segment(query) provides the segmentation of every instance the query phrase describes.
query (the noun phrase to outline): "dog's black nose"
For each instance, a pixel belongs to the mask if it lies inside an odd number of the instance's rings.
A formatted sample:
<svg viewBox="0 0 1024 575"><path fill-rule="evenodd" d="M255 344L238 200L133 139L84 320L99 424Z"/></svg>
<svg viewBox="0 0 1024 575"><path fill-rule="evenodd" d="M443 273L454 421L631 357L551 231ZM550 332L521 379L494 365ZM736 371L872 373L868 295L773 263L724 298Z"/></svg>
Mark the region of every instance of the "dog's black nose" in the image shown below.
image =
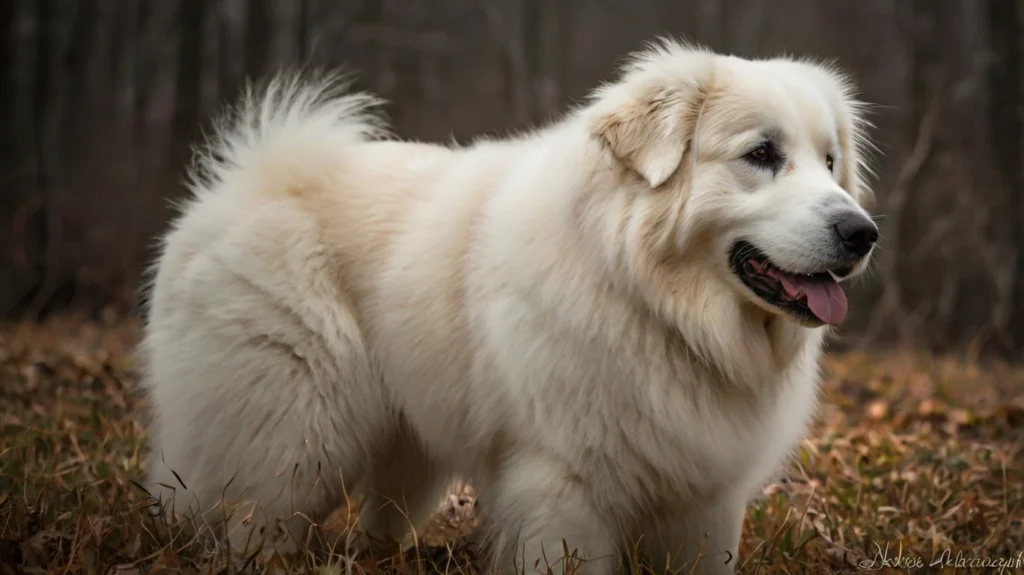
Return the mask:
<svg viewBox="0 0 1024 575"><path fill-rule="evenodd" d="M835 224L835 230L844 248L858 257L864 257L871 249L878 238L878 229L872 220L860 213L850 213Z"/></svg>

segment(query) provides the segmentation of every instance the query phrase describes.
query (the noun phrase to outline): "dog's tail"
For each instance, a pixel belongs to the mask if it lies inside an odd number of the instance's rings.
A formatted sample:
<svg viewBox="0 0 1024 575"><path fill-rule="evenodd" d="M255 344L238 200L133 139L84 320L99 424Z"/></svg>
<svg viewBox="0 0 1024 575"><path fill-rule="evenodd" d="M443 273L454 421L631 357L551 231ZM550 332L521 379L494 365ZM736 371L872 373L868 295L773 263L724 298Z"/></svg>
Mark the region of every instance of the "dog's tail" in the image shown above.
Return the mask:
<svg viewBox="0 0 1024 575"><path fill-rule="evenodd" d="M348 91L351 85L350 77L342 73L316 70L281 74L272 78L261 87L247 86L239 102L214 123L214 130L203 146L196 149L186 182L197 200L205 194L230 190L274 194L300 191L303 187L314 186L338 167L345 151L352 145L386 136L388 131L383 119L373 111L382 101L366 93Z"/></svg>

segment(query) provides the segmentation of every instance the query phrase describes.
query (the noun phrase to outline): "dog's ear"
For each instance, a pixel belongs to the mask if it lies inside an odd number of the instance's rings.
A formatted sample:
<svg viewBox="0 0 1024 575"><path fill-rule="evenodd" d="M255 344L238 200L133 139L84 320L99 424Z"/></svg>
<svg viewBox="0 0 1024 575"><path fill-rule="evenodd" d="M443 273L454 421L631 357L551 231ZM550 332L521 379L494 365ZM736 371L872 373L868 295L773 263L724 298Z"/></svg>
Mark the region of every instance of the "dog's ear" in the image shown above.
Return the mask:
<svg viewBox="0 0 1024 575"><path fill-rule="evenodd" d="M620 85L604 93L595 106L595 114L591 129L594 136L598 137L621 163L641 176L653 189L664 184L678 169L691 140L704 98L702 90L695 86L672 87L658 86L639 87Z"/></svg>

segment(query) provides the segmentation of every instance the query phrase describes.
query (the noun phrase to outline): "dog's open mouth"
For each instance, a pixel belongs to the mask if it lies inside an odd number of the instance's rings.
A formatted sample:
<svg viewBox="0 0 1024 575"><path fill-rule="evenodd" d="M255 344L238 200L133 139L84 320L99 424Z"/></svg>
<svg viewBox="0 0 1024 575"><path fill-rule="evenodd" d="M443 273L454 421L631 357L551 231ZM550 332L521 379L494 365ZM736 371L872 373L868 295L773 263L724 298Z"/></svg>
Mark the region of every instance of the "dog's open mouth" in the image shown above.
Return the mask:
<svg viewBox="0 0 1024 575"><path fill-rule="evenodd" d="M848 307L846 295L837 280L849 275L853 269L849 266L807 274L789 272L781 269L749 242L740 241L733 246L730 256L732 270L750 290L767 303L786 312L804 323L838 325L845 318Z"/></svg>

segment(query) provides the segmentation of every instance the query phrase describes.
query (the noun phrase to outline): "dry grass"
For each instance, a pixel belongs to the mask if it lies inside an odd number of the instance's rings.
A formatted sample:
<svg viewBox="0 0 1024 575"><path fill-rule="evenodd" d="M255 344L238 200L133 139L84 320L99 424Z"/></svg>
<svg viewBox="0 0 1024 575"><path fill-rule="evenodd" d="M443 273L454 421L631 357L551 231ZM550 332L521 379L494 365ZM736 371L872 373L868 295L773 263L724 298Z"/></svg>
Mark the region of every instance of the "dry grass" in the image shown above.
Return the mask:
<svg viewBox="0 0 1024 575"><path fill-rule="evenodd" d="M912 354L844 355L829 358L823 415L783 480L768 487L749 508L739 560L741 573L940 572L999 572L998 561L1011 562L1004 572L1024 571L1024 369ZM183 537L175 527L158 524L146 515L147 496L137 485L144 459L146 431L142 423L130 353L137 327L132 321L97 323L63 318L40 325L7 326L0 334L0 573L208 573L234 571L222 551ZM279 570L299 573L338 572L346 565L358 572L453 572L465 568L468 555L463 545L444 543L460 530L439 518L419 549L380 561L335 559L330 567L309 558L294 564L276 563Z"/></svg>

